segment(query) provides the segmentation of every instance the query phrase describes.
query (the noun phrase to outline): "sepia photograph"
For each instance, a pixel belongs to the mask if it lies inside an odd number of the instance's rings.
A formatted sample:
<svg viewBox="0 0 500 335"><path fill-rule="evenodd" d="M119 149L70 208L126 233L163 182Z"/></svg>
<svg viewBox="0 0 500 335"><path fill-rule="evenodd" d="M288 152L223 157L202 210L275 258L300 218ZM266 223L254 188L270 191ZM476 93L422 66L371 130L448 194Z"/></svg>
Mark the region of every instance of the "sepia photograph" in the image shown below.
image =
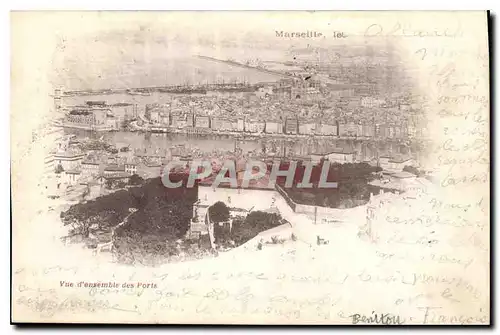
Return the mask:
<svg viewBox="0 0 500 335"><path fill-rule="evenodd" d="M12 258L11 323L310 325L396 326L409 325L490 325L490 99L489 12L483 11L55 11L11 11L11 120Z"/></svg>

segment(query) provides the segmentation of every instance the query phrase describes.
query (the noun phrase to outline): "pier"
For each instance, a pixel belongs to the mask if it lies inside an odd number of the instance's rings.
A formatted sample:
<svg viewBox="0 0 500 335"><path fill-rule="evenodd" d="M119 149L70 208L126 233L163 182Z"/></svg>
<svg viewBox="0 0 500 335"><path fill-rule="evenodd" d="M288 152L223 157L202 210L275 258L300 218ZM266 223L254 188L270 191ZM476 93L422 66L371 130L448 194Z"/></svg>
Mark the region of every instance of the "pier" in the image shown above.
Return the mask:
<svg viewBox="0 0 500 335"><path fill-rule="evenodd" d="M279 76L284 78L293 77L290 75L279 72L265 69L264 68L251 66L237 62L229 60L223 60L207 56L200 55L196 56L201 59L217 62L229 65L236 66L248 69L250 69L258 71L265 73Z"/></svg>
<svg viewBox="0 0 500 335"><path fill-rule="evenodd" d="M148 95L154 92L177 94L206 94L207 91L220 91L249 92L256 91L259 86L258 84L236 83L211 83L209 84L185 85L172 85L151 87L139 88L108 89L96 90L90 90L68 91L63 92L63 96L108 95L119 94L142 95Z"/></svg>

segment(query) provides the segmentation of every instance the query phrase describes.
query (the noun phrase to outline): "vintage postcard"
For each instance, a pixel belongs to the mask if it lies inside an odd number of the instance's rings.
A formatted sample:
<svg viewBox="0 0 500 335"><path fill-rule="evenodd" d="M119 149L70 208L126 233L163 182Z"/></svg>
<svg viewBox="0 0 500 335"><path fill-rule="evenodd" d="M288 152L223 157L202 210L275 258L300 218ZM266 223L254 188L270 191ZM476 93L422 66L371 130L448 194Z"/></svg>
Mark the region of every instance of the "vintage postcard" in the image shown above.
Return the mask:
<svg viewBox="0 0 500 335"><path fill-rule="evenodd" d="M490 325L490 173L488 12L484 11L400 12L299 12L159 12L32 12L11 12L12 322L158 324L365 325Z"/></svg>

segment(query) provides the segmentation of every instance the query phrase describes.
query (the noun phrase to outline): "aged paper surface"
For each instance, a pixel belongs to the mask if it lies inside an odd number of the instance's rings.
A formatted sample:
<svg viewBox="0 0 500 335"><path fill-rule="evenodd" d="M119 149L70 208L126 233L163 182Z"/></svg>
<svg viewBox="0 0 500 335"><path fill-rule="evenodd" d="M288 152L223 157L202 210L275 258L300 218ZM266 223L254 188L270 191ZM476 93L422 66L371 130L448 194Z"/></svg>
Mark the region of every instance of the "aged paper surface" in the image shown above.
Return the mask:
<svg viewBox="0 0 500 335"><path fill-rule="evenodd" d="M487 12L16 12L11 14L12 47L11 76L12 112L12 322L166 323L411 325L490 324L489 147L489 64ZM249 167L241 162L258 161L269 167L275 161L318 167L327 162L335 180L308 188L279 181L271 185L255 178L246 188L241 179L214 186L219 172L235 162L238 179ZM175 161L182 182L198 172L196 160L210 160L211 174L193 176L194 187L169 188L163 177ZM264 181L273 180L273 171L263 174Z"/></svg>

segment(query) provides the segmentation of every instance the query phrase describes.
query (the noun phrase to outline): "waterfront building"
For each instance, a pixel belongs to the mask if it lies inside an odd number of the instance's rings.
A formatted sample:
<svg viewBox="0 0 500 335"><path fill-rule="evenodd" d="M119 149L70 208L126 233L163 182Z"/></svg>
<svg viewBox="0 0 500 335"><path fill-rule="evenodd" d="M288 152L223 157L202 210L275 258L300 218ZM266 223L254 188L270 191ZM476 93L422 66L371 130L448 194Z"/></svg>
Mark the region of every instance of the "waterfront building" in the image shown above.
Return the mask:
<svg viewBox="0 0 500 335"><path fill-rule="evenodd" d="M210 118L210 121L211 129L215 131L238 131L238 121L239 120L220 116L215 116Z"/></svg>
<svg viewBox="0 0 500 335"><path fill-rule="evenodd" d="M329 96L333 98L350 98L354 96L355 96L355 90L351 88L344 88L340 89L335 87L331 88L330 87L330 91L328 93Z"/></svg>
<svg viewBox="0 0 500 335"><path fill-rule="evenodd" d="M405 112L409 112L411 109L411 104L409 103L400 103L399 106L399 110Z"/></svg>
<svg viewBox="0 0 500 335"><path fill-rule="evenodd" d="M320 135L333 136L337 136L338 134L338 127L337 123L333 124L329 123L323 123L323 122L318 124L316 130L316 134Z"/></svg>
<svg viewBox="0 0 500 335"><path fill-rule="evenodd" d="M109 176L125 173L125 167L124 165L110 164L104 168L104 176Z"/></svg>
<svg viewBox="0 0 500 335"><path fill-rule="evenodd" d="M264 132L266 124L266 122L262 120L250 119L245 119L245 130L246 132L255 133L259 133Z"/></svg>
<svg viewBox="0 0 500 335"><path fill-rule="evenodd" d="M383 124L379 124L381 125L378 125L377 130L378 130L376 134L377 137L384 139L384 138L388 138L388 129L387 125Z"/></svg>
<svg viewBox="0 0 500 335"><path fill-rule="evenodd" d="M215 116L211 118L211 129L215 131L221 131L225 130L224 127L224 119L223 117L219 117Z"/></svg>
<svg viewBox="0 0 500 335"><path fill-rule="evenodd" d="M156 109L151 111L150 112L150 120L151 122L156 124L160 123L160 111Z"/></svg>
<svg viewBox="0 0 500 335"><path fill-rule="evenodd" d="M312 122L308 122L307 120L301 120L297 123L299 123L299 134L308 135L313 135L315 132L316 134L316 127L317 127L316 123Z"/></svg>
<svg viewBox="0 0 500 335"><path fill-rule="evenodd" d="M107 118L111 115L111 110L108 108L94 108L90 110L94 115L94 119L95 123L96 126L105 125L106 123Z"/></svg>
<svg viewBox="0 0 500 335"><path fill-rule="evenodd" d="M171 115L171 126L178 129L182 129L185 128L190 127L192 128L194 124L193 119L193 114L191 113L176 113Z"/></svg>
<svg viewBox="0 0 500 335"><path fill-rule="evenodd" d="M266 120L265 132L271 134L281 134L283 131L283 126L281 121L280 120L276 120L270 119L272 120Z"/></svg>
<svg viewBox="0 0 500 335"><path fill-rule="evenodd" d="M368 108L379 107L386 105L386 100L384 99L383 99L370 96L366 97L362 97L361 100L361 106L364 107Z"/></svg>
<svg viewBox="0 0 500 335"><path fill-rule="evenodd" d="M362 127L362 136L367 137L374 137L375 135L375 125L367 124L363 124Z"/></svg>
<svg viewBox="0 0 500 335"><path fill-rule="evenodd" d="M339 131L339 136L348 137L353 137L357 136L358 132L359 129L357 124L351 121L352 122L340 122L339 124L339 128L338 133Z"/></svg>
<svg viewBox="0 0 500 335"><path fill-rule="evenodd" d="M121 123L125 121L129 121L136 118L137 116L137 106L134 105L130 103L117 103L108 106L113 116L117 118L118 122Z"/></svg>
<svg viewBox="0 0 500 335"><path fill-rule="evenodd" d="M262 99L271 97L273 94L273 86L269 85L265 85L264 87L260 87L255 94L258 97Z"/></svg>
<svg viewBox="0 0 500 335"><path fill-rule="evenodd" d="M186 120L186 128L194 128L195 126L195 114L191 112L187 112L185 116Z"/></svg>
<svg viewBox="0 0 500 335"><path fill-rule="evenodd" d="M110 108L106 107L98 107L80 106L73 109L66 115L63 124L64 126L88 129L111 130L107 119L113 119L114 116ZM112 124L116 124L116 121L113 121Z"/></svg>
<svg viewBox="0 0 500 335"><path fill-rule="evenodd" d="M60 165L64 170L70 170L74 169L79 168L83 159L85 155L79 150L75 148L70 147L64 151L59 151L55 153L53 157L54 159L54 165L56 166Z"/></svg>
<svg viewBox="0 0 500 335"><path fill-rule="evenodd" d="M62 172L62 176L63 182L67 184L72 185L76 184L82 175L81 171L79 170L73 169L71 170L66 170Z"/></svg>
<svg viewBox="0 0 500 335"><path fill-rule="evenodd" d="M401 138L407 138L408 136L408 124L407 122L403 122L401 126L400 125L401 133Z"/></svg>
<svg viewBox="0 0 500 335"><path fill-rule="evenodd" d="M394 157L388 156L381 156L379 159L379 166L385 170L402 171L405 166L411 166L415 163L414 162L412 158L408 156L398 156Z"/></svg>
<svg viewBox="0 0 500 335"><path fill-rule="evenodd" d="M242 132L246 131L245 130L245 122L244 118L238 118L237 121L237 131Z"/></svg>
<svg viewBox="0 0 500 335"><path fill-rule="evenodd" d="M112 183L123 182L128 183L129 179L130 179L131 175L127 173L122 171L123 172L118 172L108 175L103 176L104 180L105 183L111 181Z"/></svg>
<svg viewBox="0 0 500 335"><path fill-rule="evenodd" d="M356 132L355 136L360 137L364 136L363 135L363 126L360 121L356 125Z"/></svg>
<svg viewBox="0 0 500 335"><path fill-rule="evenodd" d="M118 130L120 127L119 119L115 117L109 116L108 116L106 120L106 126L107 130Z"/></svg>
<svg viewBox="0 0 500 335"><path fill-rule="evenodd" d="M95 117L93 113L87 110L72 110L66 117L65 121L70 123L88 125L90 126L95 124Z"/></svg>
<svg viewBox="0 0 500 335"><path fill-rule="evenodd" d="M131 175L137 174L137 164L132 162L128 162L124 164L124 168L125 172Z"/></svg>
<svg viewBox="0 0 500 335"><path fill-rule="evenodd" d="M170 116L170 121L169 125L175 128L183 128L185 125L185 121L181 114L179 113L171 113Z"/></svg>
<svg viewBox="0 0 500 335"><path fill-rule="evenodd" d="M166 112L160 112L159 117L159 123L165 126L171 125L170 124L170 118L168 113Z"/></svg>
<svg viewBox="0 0 500 335"><path fill-rule="evenodd" d="M299 122L297 118L288 118L285 120L284 133L287 134L298 134L299 130Z"/></svg>
<svg viewBox="0 0 500 335"><path fill-rule="evenodd" d="M387 129L387 137L390 138L394 138L395 136L395 131L394 126L388 126Z"/></svg>
<svg viewBox="0 0 500 335"><path fill-rule="evenodd" d="M407 130L408 136L413 138L416 137L417 133L417 127L413 124L409 124Z"/></svg>
<svg viewBox="0 0 500 335"><path fill-rule="evenodd" d="M55 162L54 155L55 154L51 153L44 158L44 173L51 173L55 171Z"/></svg>
<svg viewBox="0 0 500 335"><path fill-rule="evenodd" d="M209 116L196 116L195 119L195 127L198 128L210 128L210 120Z"/></svg>
<svg viewBox="0 0 500 335"><path fill-rule="evenodd" d="M83 160L81 164L81 170L83 175L86 176L96 176L99 174L99 170L100 164L97 162L87 160Z"/></svg>
<svg viewBox="0 0 500 335"><path fill-rule="evenodd" d="M401 127L399 126L394 126L394 138L398 138L396 139L402 138L402 134Z"/></svg>
<svg viewBox="0 0 500 335"><path fill-rule="evenodd" d="M313 153L310 155L312 163L316 164L320 163L322 159L327 160L331 162L342 163L342 164L347 163L355 163L355 152L350 150L345 150L342 148L337 148L336 150L330 151L321 152Z"/></svg>
<svg viewBox="0 0 500 335"><path fill-rule="evenodd" d="M291 86L278 86L278 87L273 89L273 93L276 98L281 101L286 100L290 100L292 96L292 90Z"/></svg>
<svg viewBox="0 0 500 335"><path fill-rule="evenodd" d="M329 160L330 162L345 163L354 163L355 161L355 152L351 150L339 149L338 149L325 154L325 159Z"/></svg>
<svg viewBox="0 0 500 335"><path fill-rule="evenodd" d="M228 118L230 119L225 119L223 122L223 129L230 131L234 131L232 132L238 131L238 119L232 118Z"/></svg>

